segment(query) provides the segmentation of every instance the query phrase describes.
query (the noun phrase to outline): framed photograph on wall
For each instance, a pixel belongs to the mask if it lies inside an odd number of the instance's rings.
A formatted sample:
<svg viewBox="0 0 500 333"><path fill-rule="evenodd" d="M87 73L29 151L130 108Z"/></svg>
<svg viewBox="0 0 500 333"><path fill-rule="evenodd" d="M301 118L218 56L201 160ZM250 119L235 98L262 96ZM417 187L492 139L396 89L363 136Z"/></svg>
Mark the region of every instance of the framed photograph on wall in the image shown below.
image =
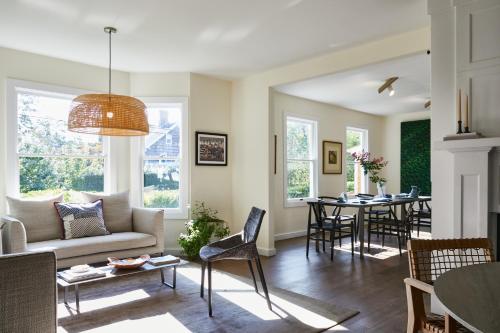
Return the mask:
<svg viewBox="0 0 500 333"><path fill-rule="evenodd" d="M200 132L195 132L196 140L196 158L195 156L196 165L223 166L227 166L227 156L228 154L227 149L228 145L227 140L227 134Z"/></svg>
<svg viewBox="0 0 500 333"><path fill-rule="evenodd" d="M323 174L342 174L342 154L343 156L342 144L341 142L323 141Z"/></svg>

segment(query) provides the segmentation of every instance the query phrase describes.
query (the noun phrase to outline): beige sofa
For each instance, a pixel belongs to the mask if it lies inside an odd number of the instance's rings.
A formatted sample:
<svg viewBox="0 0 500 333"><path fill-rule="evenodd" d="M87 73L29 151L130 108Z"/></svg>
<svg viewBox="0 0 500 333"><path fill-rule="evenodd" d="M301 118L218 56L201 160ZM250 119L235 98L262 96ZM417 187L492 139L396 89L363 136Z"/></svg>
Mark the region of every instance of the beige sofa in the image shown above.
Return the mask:
<svg viewBox="0 0 500 333"><path fill-rule="evenodd" d="M27 201L11 198L7 198L9 205L9 216L2 217L1 221L5 223L2 234L4 253L12 253L50 251L54 251L57 258L57 267L62 268L85 263L89 264L106 261L108 257L126 258L146 254L162 253L164 249L164 243L163 210L139 208L131 208L128 202L128 192L105 196L86 194L87 200L91 201L98 197L103 199L103 207L104 219L106 226L111 233L110 235L79 238L64 240L60 239L61 229L59 218L53 205L54 201L61 201L62 197L58 197L43 201Z"/></svg>

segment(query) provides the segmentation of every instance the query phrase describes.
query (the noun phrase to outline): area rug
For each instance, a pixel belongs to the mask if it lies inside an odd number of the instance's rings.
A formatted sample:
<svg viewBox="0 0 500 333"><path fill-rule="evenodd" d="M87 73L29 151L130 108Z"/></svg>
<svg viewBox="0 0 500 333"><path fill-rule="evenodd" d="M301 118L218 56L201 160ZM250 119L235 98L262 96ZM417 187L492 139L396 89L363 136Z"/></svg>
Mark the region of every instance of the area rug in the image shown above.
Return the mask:
<svg viewBox="0 0 500 333"><path fill-rule="evenodd" d="M329 303L322 302L287 290L270 287L270 292L273 311L269 310L260 285L260 294L255 293L252 281L235 275L215 270L213 274L213 318L208 317L206 294L204 299L199 297L200 281L200 265L186 262L177 269L177 288L173 290L160 284L159 272L148 272L99 283L94 283L80 287L80 315L64 305L60 293L58 309L59 324L58 332L194 332L269 332L276 333L309 332L322 332L357 314L359 312ZM71 292L69 302L73 301Z"/></svg>

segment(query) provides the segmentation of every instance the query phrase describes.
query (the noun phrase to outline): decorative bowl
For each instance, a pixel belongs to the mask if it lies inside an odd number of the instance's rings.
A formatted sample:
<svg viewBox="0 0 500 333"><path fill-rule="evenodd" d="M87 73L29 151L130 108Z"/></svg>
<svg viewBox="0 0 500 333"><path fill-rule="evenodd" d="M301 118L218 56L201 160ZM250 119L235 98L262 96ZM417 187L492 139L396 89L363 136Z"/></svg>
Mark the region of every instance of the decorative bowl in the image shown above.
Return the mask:
<svg viewBox="0 0 500 333"><path fill-rule="evenodd" d="M109 261L108 265L113 267L117 269L134 269L139 267L145 264L150 258L150 256L146 254L147 255L142 255L138 258L119 259L115 257L109 257L108 260Z"/></svg>

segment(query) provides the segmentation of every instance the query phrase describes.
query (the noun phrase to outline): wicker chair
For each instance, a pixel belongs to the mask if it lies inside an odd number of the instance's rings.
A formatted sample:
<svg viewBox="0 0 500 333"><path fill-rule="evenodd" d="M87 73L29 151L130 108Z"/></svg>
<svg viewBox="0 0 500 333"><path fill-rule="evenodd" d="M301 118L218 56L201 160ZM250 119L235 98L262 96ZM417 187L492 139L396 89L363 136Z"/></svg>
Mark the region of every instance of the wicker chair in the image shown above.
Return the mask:
<svg viewBox="0 0 500 333"><path fill-rule="evenodd" d="M421 332L425 333L470 332L466 329L449 316L441 316L433 314L426 314L423 297L424 293L434 294L433 283L440 275L453 268L494 261L491 243L488 239L448 239L426 240L408 240L409 265L411 277L405 279L408 308L408 316L407 333Z"/></svg>
<svg viewBox="0 0 500 333"><path fill-rule="evenodd" d="M216 261L229 259L238 260L246 260L248 264L253 280L255 290L258 294L258 289L252 264L252 259L255 260L258 271L269 309L272 310L270 299L259 256L257 249L256 243L264 215L267 211L252 207L251 211L242 232L228 237L219 241L214 242L201 248L199 254L202 261L202 271L200 293L200 297L204 298L204 284L205 268L208 267L208 304L209 316L212 317L212 285L211 280L212 262Z"/></svg>

